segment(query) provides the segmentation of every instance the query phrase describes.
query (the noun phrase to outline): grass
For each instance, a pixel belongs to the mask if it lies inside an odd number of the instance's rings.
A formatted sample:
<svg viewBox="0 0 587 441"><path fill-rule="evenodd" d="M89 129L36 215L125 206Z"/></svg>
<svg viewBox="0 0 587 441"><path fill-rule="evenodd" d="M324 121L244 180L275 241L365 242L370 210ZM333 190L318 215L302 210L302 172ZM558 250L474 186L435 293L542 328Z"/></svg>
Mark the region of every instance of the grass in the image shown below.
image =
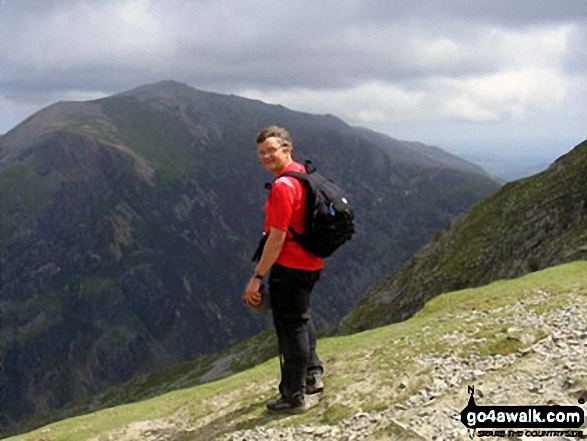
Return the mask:
<svg viewBox="0 0 587 441"><path fill-rule="evenodd" d="M522 274L539 269L544 262L562 262L585 258L587 236L584 224L576 214L582 211L583 197L587 183L583 170L587 162L587 144L583 143L555 166L544 172L506 185L498 192L471 207L442 231L438 233L404 265L396 276L381 282L369 290L358 306L339 326L338 331L347 333L400 320L412 313L416 297L423 302L442 292L452 291L465 286L477 286L505 275ZM399 304L391 314L383 314L385 302L392 299Z"/></svg>
<svg viewBox="0 0 587 441"><path fill-rule="evenodd" d="M321 423L328 425L335 425L347 418L353 415L354 411L351 407L338 403L333 403L332 405L328 406L324 412L321 417Z"/></svg>
<svg viewBox="0 0 587 441"><path fill-rule="evenodd" d="M587 262L580 261L531 274L515 280L495 282L485 287L454 292L435 297L418 313L407 321L348 336L323 338L319 342L319 351L326 368L325 385L326 391L305 415L285 417L267 415L264 409L264 402L274 395L278 380L279 362L273 358L253 368L214 382L171 392L154 398L105 410L56 423L28 434L9 439L13 441L33 441L84 440L93 437L106 440L109 433L121 433L122 429L141 422L172 421L186 429L186 439L213 439L237 430L304 425L335 425L359 412L380 412L400 403L426 386L432 379L433 366L420 366L417 361L421 354L432 356L457 355L463 357L514 353L524 345L511 330L509 319L520 313L544 313L579 301L587 302ZM463 345L448 338L453 335L466 339L476 339L476 345ZM533 342L545 337L541 330L521 329L521 333L530 331ZM381 434L394 433L396 427L381 428ZM546 301L536 302L536 297L545 295ZM178 368L178 375L186 374Z"/></svg>
<svg viewBox="0 0 587 441"><path fill-rule="evenodd" d="M20 223L41 211L49 201L51 193L57 184L53 177L46 177L42 181L35 179L34 170L35 164L30 160L25 163L20 163L12 166L0 171L0 201L2 209L2 216L0 216L0 226L9 230L18 227Z"/></svg>
<svg viewBox="0 0 587 441"><path fill-rule="evenodd" d="M158 170L164 181L172 181L179 176L185 175L201 168L201 164L194 155L194 150L188 147L191 141L190 132L182 122L172 113L144 106L138 106L132 98L125 97L109 98L101 102L102 110L110 117L117 121L117 140L128 146L145 159ZM175 146L170 150L169 145Z"/></svg>

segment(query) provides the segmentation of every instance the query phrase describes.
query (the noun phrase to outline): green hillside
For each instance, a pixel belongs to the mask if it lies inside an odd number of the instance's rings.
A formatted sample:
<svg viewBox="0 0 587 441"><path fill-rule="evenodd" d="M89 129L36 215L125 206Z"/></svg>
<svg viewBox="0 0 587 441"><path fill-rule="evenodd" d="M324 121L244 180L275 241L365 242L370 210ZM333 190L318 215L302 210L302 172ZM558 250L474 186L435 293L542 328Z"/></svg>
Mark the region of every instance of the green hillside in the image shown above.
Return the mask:
<svg viewBox="0 0 587 441"><path fill-rule="evenodd" d="M587 261L578 261L536 272L514 280L498 281L484 287L459 291L437 296L412 318L403 322L349 336L326 338L319 341L319 351L325 363L325 393L311 397L312 408L305 414L296 416L274 416L266 413L263 403L274 394L278 379L279 362L274 358L256 367L216 382L174 391L151 399L98 412L57 423L10 440L45 441L70 440L202 440L206 439L243 440L291 438L296 439L344 439L353 435L371 440L408 439L465 439L466 429L449 417L462 410L467 402L467 385L476 385L478 404L548 404L575 405L587 396L587 361L585 357L587 342Z"/></svg>
<svg viewBox="0 0 587 441"><path fill-rule="evenodd" d="M509 183L492 196L475 205L438 233L399 270L393 271L368 290L350 314L343 319L339 328L340 332L354 332L403 320L415 313L431 298L441 293L487 284L495 280L517 277L530 272L571 261L587 258L587 161L587 140L560 158L545 171L532 177Z"/></svg>

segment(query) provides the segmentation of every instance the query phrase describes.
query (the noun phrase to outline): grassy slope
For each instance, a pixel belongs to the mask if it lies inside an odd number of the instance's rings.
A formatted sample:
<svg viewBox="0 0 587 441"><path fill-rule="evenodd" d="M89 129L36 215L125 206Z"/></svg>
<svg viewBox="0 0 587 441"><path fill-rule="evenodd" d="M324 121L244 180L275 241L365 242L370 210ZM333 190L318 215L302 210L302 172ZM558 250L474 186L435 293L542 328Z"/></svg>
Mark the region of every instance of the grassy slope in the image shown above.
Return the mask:
<svg viewBox="0 0 587 441"><path fill-rule="evenodd" d="M587 189L587 176L584 172L587 162L587 142L583 142L557 161L549 170L531 177L507 184L500 191L476 205L452 222L450 226L439 232L402 267L381 280L362 296L357 307L340 323L339 332L349 333L405 319L431 298L438 294L473 286L482 286L494 280L516 277L540 269L586 257L587 231L584 196ZM395 305L395 310L390 314L388 304Z"/></svg>
<svg viewBox="0 0 587 441"><path fill-rule="evenodd" d="M412 318L407 321L349 336L321 339L319 349L327 370L325 381L327 392L320 397L312 397L312 409L302 416L278 417L266 414L263 403L274 394L278 379L278 361L274 358L254 368L215 382L168 393L155 398L63 421L11 440L39 441L100 439L150 439L154 432L174 433L172 439L213 439L238 430L260 427L266 428L305 425L334 425L360 412L382 412L404 402L432 380L432 366L423 366L416 361L424 355L441 358L448 356L466 357L515 354L523 347L545 338L544 329L522 329L518 331L530 335L531 342L512 339L507 333L510 308L517 305L542 315L554 310L571 307L584 308L587 304L587 262L580 261L530 274L515 280L495 282L485 287L454 292L436 297ZM480 330L484 336L473 345L463 345L462 341L446 339L448 335L457 334L469 339ZM385 424L378 430L381 436L389 435L398 429ZM546 293L548 297L542 301L534 300ZM478 317L474 320L466 319L473 312ZM458 389L464 393L466 385L458 385Z"/></svg>

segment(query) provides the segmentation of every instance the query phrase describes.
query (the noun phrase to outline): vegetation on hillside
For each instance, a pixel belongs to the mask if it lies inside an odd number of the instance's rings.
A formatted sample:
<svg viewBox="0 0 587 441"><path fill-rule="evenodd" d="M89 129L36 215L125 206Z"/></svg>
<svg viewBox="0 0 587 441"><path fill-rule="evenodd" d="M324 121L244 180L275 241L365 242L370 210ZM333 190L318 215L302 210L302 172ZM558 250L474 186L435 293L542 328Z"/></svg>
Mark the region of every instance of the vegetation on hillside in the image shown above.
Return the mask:
<svg viewBox="0 0 587 441"><path fill-rule="evenodd" d="M400 269L392 272L373 286L360 300L357 307L343 320L338 331L343 333L366 329L402 320L414 314L431 298L443 292L483 285L502 278L510 278L562 263L587 258L587 173L587 140L558 160L543 173L505 185L500 191L474 206L437 234Z"/></svg>
<svg viewBox="0 0 587 441"><path fill-rule="evenodd" d="M579 376L587 372L583 348L587 341L587 262L581 261L536 272L515 280L498 281L484 287L443 294L433 299L419 312L407 321L349 336L325 338L319 341L319 351L326 368L325 393L310 398L312 407L306 414L295 416L270 415L265 411L264 404L275 392L278 381L279 364L275 358L233 376L211 383L174 391L148 400L104 410L53 424L26 435L14 437L11 441L107 440L206 439L267 439L290 436L298 440L318 434L332 440L359 431L369 434L370 439L430 439L434 435L447 439L463 439L466 434L464 426L450 418L467 404L467 385L475 385L480 394L478 402L498 404L558 404L577 405L577 400L587 394L587 384L581 385ZM189 372L180 369L167 371L167 385L180 384Z"/></svg>
<svg viewBox="0 0 587 441"><path fill-rule="evenodd" d="M0 380L4 424L11 424L97 394L135 377L218 351L267 328L269 321L246 313L240 298L243 285L253 267L250 259L261 233L265 182L270 178L259 165L253 146L256 130L273 122L291 129L297 154L311 156L322 173L343 184L357 213L357 237L333 257L315 291L313 308L319 325L332 324L347 312L356 298L381 274L404 261L437 230L475 202L494 192L500 185L482 173L472 173L454 156L444 167L426 167L417 163L392 161L389 152L363 138L359 132L333 116L310 115L243 98L204 92L173 82L164 82L87 103L60 102L39 112L0 138L0 180L2 184L0 263L2 270L1 295L3 370ZM384 141L409 149L391 138ZM409 157L419 156L415 148Z"/></svg>

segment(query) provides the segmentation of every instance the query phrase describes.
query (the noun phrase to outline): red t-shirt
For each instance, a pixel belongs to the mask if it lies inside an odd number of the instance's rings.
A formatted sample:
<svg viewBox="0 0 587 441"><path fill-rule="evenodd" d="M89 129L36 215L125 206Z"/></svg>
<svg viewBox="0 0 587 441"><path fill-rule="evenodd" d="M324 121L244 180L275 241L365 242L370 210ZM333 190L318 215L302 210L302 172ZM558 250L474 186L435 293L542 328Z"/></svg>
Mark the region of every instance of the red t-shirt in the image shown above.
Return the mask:
<svg viewBox="0 0 587 441"><path fill-rule="evenodd" d="M293 236L287 227L291 226L300 235L305 231L304 222L306 211L306 186L296 178L286 176L277 178L273 184L265 205L265 221L264 230L267 235L271 227L287 232L285 243L276 263L291 268L313 271L323 269L323 259L316 256L304 250L302 246L296 241L292 240ZM297 162L293 162L282 171L305 172L305 167Z"/></svg>

